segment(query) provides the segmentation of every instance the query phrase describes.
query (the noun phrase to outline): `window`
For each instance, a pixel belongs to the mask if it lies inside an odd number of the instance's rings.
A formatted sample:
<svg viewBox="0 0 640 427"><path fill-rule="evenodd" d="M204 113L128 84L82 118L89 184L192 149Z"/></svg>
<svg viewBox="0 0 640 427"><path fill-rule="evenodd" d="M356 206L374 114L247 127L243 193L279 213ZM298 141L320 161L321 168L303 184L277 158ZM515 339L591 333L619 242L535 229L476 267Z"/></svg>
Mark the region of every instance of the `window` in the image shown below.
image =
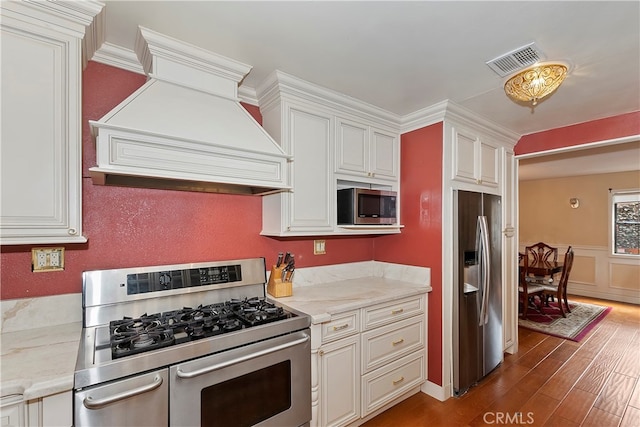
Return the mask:
<svg viewBox="0 0 640 427"><path fill-rule="evenodd" d="M611 236L612 254L617 255L631 255L640 256L640 190L610 190L611 210Z"/></svg>

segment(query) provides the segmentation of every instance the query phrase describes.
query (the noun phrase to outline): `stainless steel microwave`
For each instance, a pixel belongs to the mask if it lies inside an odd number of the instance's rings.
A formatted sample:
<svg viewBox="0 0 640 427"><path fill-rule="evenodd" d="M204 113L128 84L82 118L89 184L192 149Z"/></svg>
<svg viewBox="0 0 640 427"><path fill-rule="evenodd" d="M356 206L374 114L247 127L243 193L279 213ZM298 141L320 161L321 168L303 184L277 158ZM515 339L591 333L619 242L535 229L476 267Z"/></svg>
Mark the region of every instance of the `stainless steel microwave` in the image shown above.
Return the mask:
<svg viewBox="0 0 640 427"><path fill-rule="evenodd" d="M397 193L393 191L376 190L357 188L346 188L337 191L337 221L338 225L369 225L373 224L382 225L390 225L398 223L396 215Z"/></svg>

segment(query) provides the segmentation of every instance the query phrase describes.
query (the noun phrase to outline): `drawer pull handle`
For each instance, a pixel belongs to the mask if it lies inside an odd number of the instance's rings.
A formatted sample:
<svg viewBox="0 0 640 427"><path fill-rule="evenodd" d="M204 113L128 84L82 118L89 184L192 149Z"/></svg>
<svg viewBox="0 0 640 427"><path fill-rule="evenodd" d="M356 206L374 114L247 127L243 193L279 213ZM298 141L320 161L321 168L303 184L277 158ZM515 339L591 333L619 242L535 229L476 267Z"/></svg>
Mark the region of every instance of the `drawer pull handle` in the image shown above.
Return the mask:
<svg viewBox="0 0 640 427"><path fill-rule="evenodd" d="M334 326L333 329L334 331L338 331L346 328L350 325L348 323L340 326Z"/></svg>
<svg viewBox="0 0 640 427"><path fill-rule="evenodd" d="M391 382L393 382L393 385L396 385L404 381L405 378L403 376L398 379Z"/></svg>
<svg viewBox="0 0 640 427"><path fill-rule="evenodd" d="M402 338L396 341L393 341L392 344L394 346L401 344L404 342L404 339Z"/></svg>
<svg viewBox="0 0 640 427"><path fill-rule="evenodd" d="M392 315L394 315L402 313L404 311L403 308L399 308L401 309L392 310Z"/></svg>

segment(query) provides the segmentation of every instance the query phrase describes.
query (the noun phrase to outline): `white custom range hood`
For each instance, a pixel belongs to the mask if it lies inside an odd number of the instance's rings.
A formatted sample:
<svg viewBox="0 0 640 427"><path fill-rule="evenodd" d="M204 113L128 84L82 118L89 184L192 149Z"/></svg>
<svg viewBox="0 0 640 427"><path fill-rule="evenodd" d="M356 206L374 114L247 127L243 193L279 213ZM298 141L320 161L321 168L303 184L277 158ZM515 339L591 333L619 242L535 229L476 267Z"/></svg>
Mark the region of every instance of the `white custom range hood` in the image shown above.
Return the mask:
<svg viewBox="0 0 640 427"><path fill-rule="evenodd" d="M251 71L249 66L143 28L139 27L135 51L149 79L144 85L98 121L90 121L97 147L97 166L89 169L95 184L227 193L261 194L288 189L285 164L291 159L240 104L237 95L238 83Z"/></svg>

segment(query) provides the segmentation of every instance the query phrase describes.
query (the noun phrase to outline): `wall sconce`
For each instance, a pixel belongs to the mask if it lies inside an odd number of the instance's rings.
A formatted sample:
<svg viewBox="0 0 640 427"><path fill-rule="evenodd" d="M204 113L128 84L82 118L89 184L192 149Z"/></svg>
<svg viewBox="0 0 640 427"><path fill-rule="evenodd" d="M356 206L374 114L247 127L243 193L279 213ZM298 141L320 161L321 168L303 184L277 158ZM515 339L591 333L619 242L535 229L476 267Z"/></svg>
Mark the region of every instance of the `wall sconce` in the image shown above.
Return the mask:
<svg viewBox="0 0 640 427"><path fill-rule="evenodd" d="M569 200L571 208L576 209L579 207L580 203L578 198L570 198L570 200Z"/></svg>

